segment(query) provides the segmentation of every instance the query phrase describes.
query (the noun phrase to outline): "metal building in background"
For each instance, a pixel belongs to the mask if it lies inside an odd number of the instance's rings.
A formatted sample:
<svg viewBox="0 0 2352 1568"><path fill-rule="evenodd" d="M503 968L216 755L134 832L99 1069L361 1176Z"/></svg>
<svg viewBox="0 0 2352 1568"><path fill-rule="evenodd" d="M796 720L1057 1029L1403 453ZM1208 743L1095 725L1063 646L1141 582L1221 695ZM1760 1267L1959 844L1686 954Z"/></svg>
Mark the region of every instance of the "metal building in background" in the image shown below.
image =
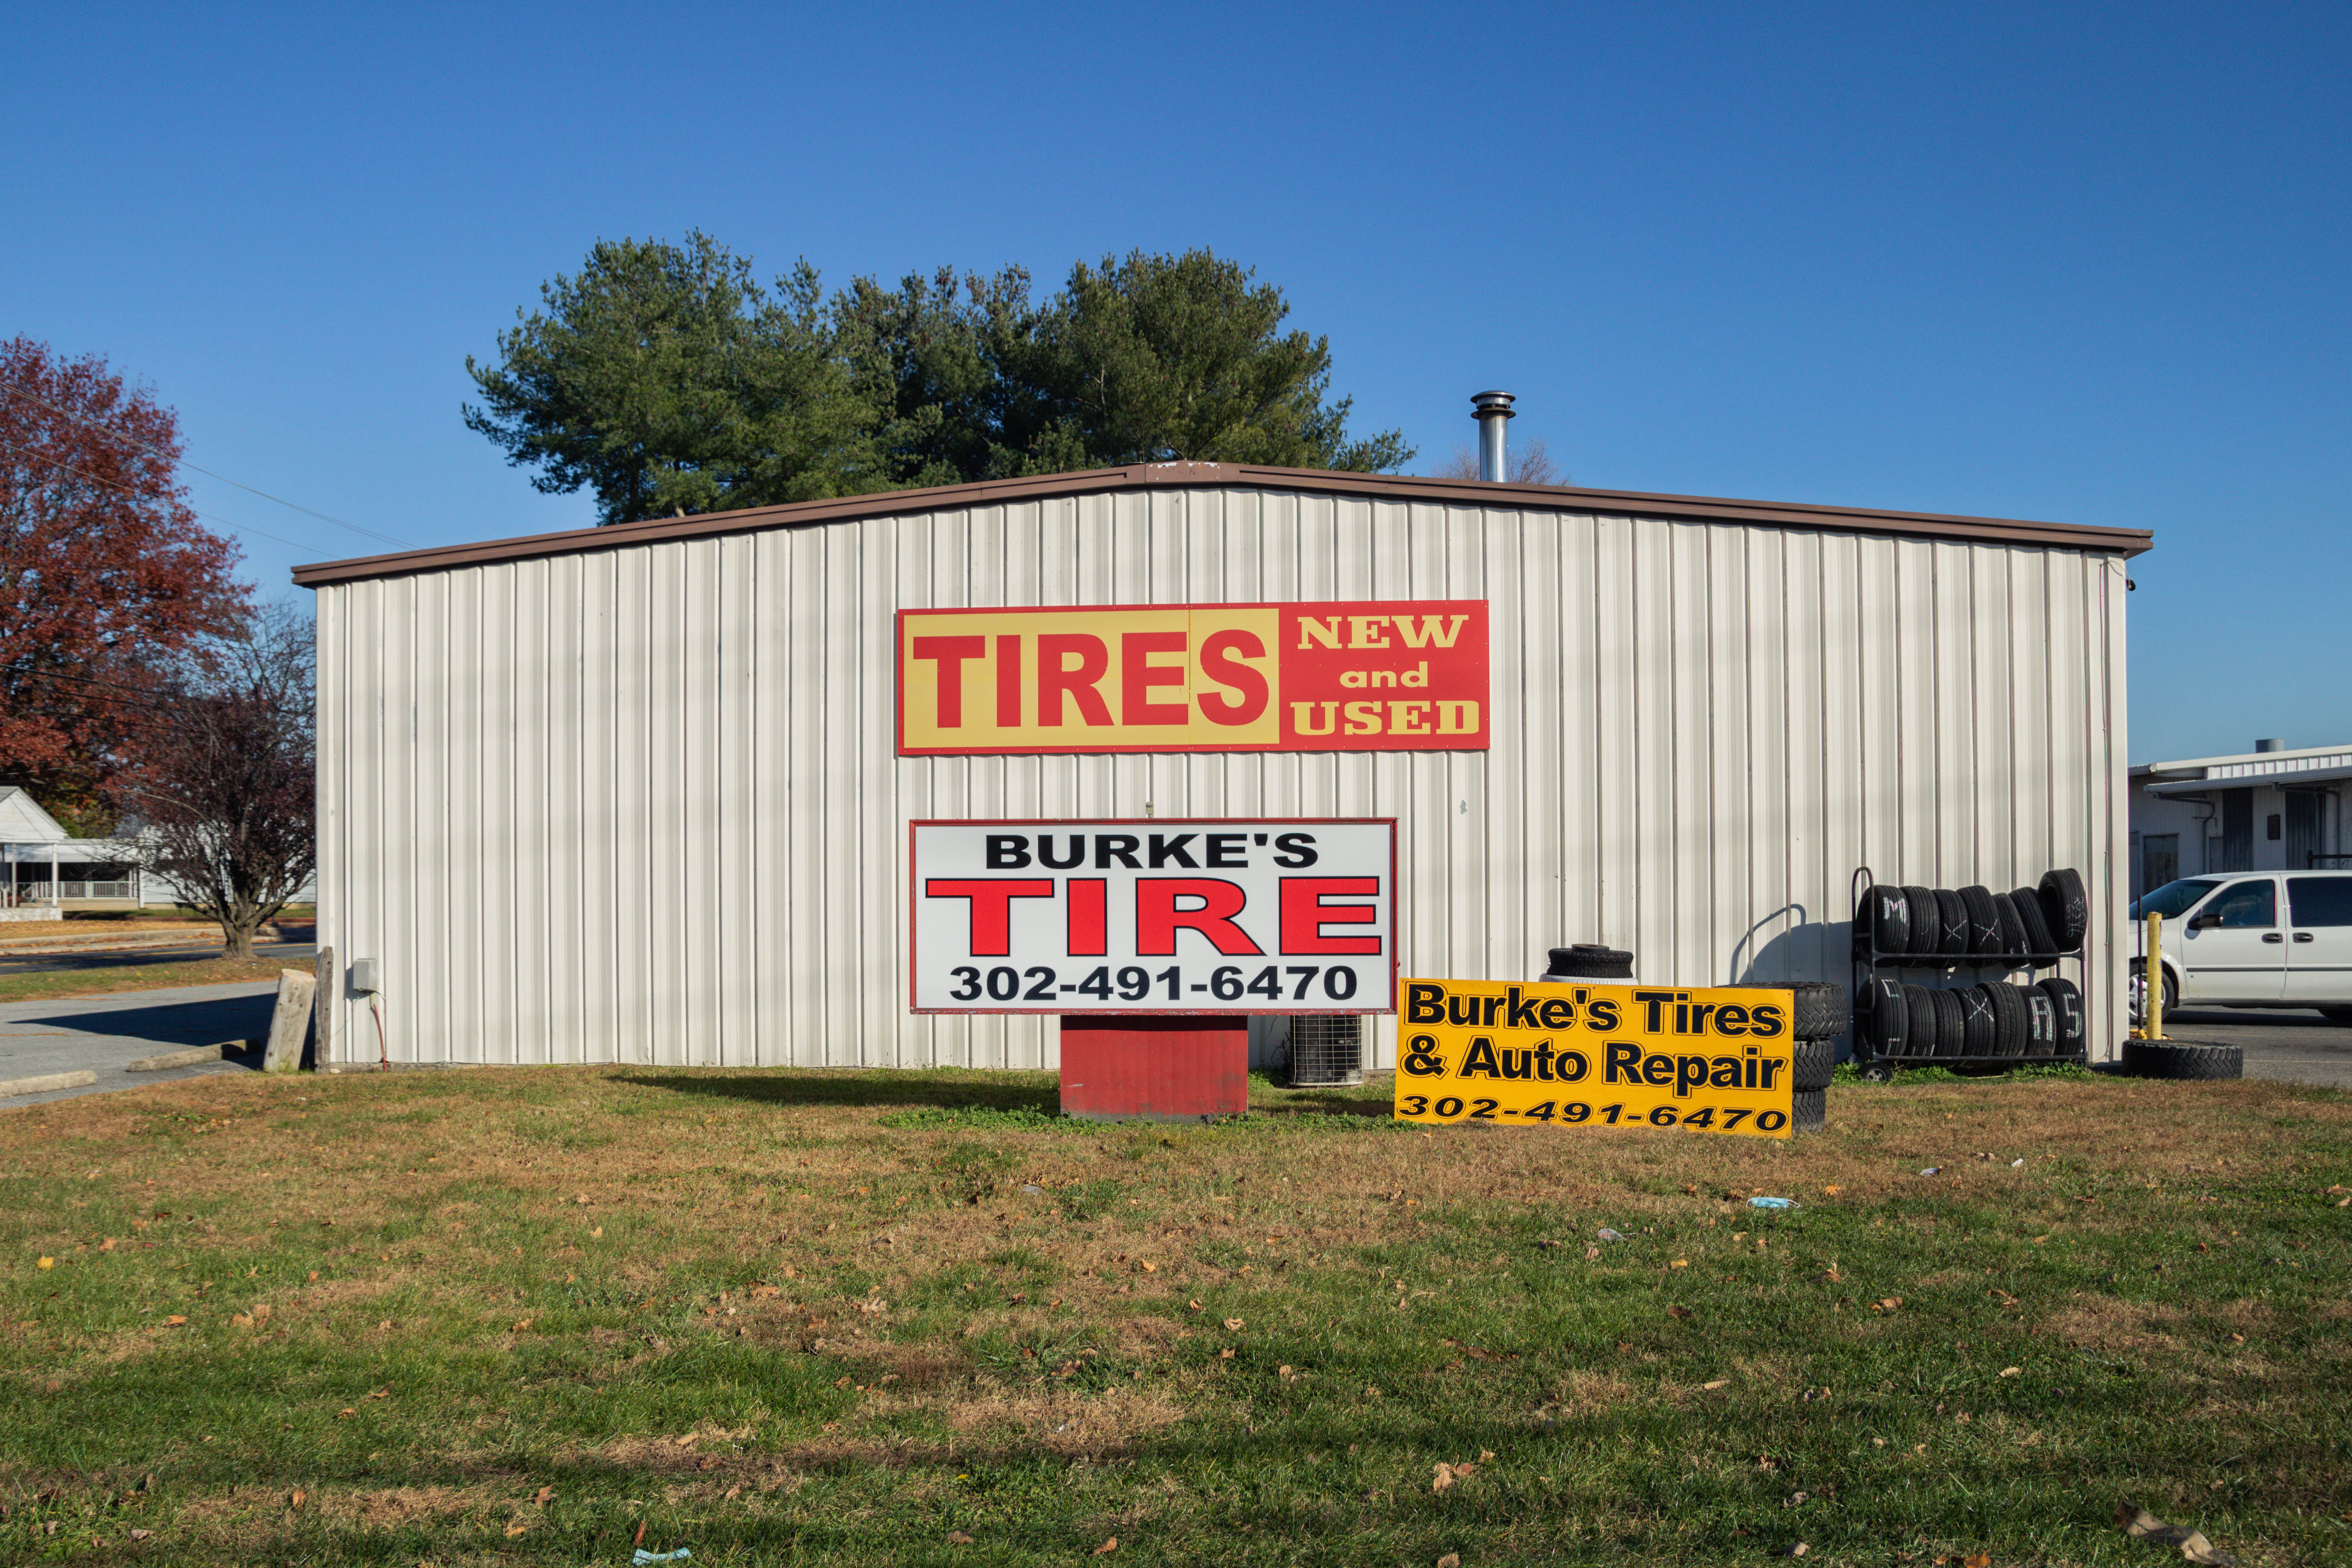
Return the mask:
<svg viewBox="0 0 2352 1568"><path fill-rule="evenodd" d="M394 1061L1052 1067L1051 1019L912 1015L905 962L910 818L1388 816L1401 819L1399 940L1404 973L1517 980L1540 972L1548 947L1589 941L1633 950L1641 980L1696 984L1848 977L1849 886L1858 865L1885 881L2008 889L2074 866L2092 891L2086 996L2093 1056L2112 1056L2124 1027L2117 931L2126 894L2125 561L2150 542L2134 531L1498 484L1182 463L808 503L334 563L296 573L319 595L320 941L345 960L373 960L388 1052ZM1492 614L1490 751L906 757L896 747L894 615L901 608L1483 598ZM334 1001L338 1056L375 1059L375 1027L347 984ZM1373 1065L1393 1062L1393 1018L1377 1018Z"/></svg>

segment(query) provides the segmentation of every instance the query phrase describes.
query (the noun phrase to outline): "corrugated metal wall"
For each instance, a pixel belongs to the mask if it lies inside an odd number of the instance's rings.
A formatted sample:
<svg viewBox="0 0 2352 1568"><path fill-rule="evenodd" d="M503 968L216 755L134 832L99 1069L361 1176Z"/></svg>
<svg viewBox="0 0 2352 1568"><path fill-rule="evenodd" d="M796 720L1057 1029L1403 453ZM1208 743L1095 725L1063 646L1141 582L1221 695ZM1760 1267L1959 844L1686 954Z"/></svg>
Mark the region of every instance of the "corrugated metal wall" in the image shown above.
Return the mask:
<svg viewBox="0 0 2352 1568"><path fill-rule="evenodd" d="M320 590L321 936L341 957L380 960L391 1055L412 1062L1053 1066L1052 1020L910 1016L902 959L909 817L1392 815L1402 820L1403 972L1480 979L1533 975L1548 945L1593 940L1633 948L1644 979L1690 984L1847 975L1848 881L1861 863L1888 880L2012 889L2056 864L2080 868L2094 895L2088 1000L2095 1043L2120 1036L2125 678L2122 561L2084 552L1542 510L1489 510L1238 488L1092 495L670 542L333 584ZM1496 742L1491 752L898 759L893 752L893 612L900 607L1442 597L1491 600ZM335 1030L342 1060L374 1058L374 1026L346 998Z"/></svg>

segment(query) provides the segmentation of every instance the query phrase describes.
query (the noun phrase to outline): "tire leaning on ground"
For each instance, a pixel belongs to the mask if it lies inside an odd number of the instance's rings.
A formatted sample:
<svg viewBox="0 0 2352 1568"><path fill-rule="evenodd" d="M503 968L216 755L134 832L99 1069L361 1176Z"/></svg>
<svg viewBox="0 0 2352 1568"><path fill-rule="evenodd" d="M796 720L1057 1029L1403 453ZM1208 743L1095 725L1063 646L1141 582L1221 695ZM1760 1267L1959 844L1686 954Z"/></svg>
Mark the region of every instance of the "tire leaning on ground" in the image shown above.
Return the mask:
<svg viewBox="0 0 2352 1568"><path fill-rule="evenodd" d="M1936 1012L1936 1055L1939 1058L1958 1057L1967 1053L1967 1035L1966 1014L1957 992L1941 988L1929 988L1929 1000Z"/></svg>
<svg viewBox="0 0 2352 1568"><path fill-rule="evenodd" d="M1988 983L1985 989L1994 1011L1995 1055L2004 1058L2021 1058L2029 1054L2031 1027L2030 1009L2024 989L2008 983Z"/></svg>
<svg viewBox="0 0 2352 1568"><path fill-rule="evenodd" d="M2243 1078L2242 1047L2193 1040L2126 1040L2124 1045L2123 1064L2126 1073L2139 1078L2178 1080L2221 1080Z"/></svg>
<svg viewBox="0 0 2352 1568"><path fill-rule="evenodd" d="M1933 994L1929 987L1906 984L1902 988L1906 1000L1908 1025L1906 1059L1927 1058L1938 1053L1938 1016L1933 1004Z"/></svg>
<svg viewBox="0 0 2352 1568"><path fill-rule="evenodd" d="M1866 906L1873 944L1881 953L1907 954L1910 949L1911 932L1909 900L1903 888L1874 884L1866 897Z"/></svg>
<svg viewBox="0 0 2352 1568"><path fill-rule="evenodd" d="M2002 930L2002 942L2000 951L2002 954L2021 954L2033 951L2029 943L2024 924L2016 906L2014 894L1993 894L1992 898Z"/></svg>
<svg viewBox="0 0 2352 1568"><path fill-rule="evenodd" d="M1791 1131L1800 1132L1820 1130L1825 1126L1826 1089L1799 1090L1792 1093Z"/></svg>
<svg viewBox="0 0 2352 1568"><path fill-rule="evenodd" d="M2024 930L2030 952L2037 954L2053 953L2059 951L2044 914L2038 892L2032 889L2019 889L2010 896Z"/></svg>
<svg viewBox="0 0 2352 1568"><path fill-rule="evenodd" d="M2081 875L2072 868L2051 870L2042 879L2037 894L2047 921L2060 945L2053 951L2071 952L2079 948L2087 931L2089 918L2087 893Z"/></svg>
<svg viewBox="0 0 2352 1568"><path fill-rule="evenodd" d="M1801 1039L1792 1043L1793 1088L1799 1091L1826 1089L1831 1082L1837 1054L1834 1037Z"/></svg>
<svg viewBox="0 0 2352 1568"><path fill-rule="evenodd" d="M1852 1027L1852 1016L1844 986L1833 982L1795 982L1789 986L1793 994L1793 1015L1790 1026L1793 1037L1800 1040L1831 1038L1846 1034Z"/></svg>
<svg viewBox="0 0 2352 1568"><path fill-rule="evenodd" d="M1958 890L1969 924L1969 952L1980 955L1996 955L2002 952L2002 926L1990 891L1982 886L1970 886Z"/></svg>
<svg viewBox="0 0 2352 1568"><path fill-rule="evenodd" d="M1933 890L1924 887L1906 886L1902 889L1908 905L1908 953L1915 955L1930 955L1937 952L1938 906Z"/></svg>
<svg viewBox="0 0 2352 1568"><path fill-rule="evenodd" d="M1940 955L1967 955L1969 951L1969 921L1966 906L1958 891L1950 889L1937 889L1933 894L1938 911L1935 952Z"/></svg>
<svg viewBox="0 0 2352 1568"><path fill-rule="evenodd" d="M1909 1034L1908 1006L1901 983L1883 977L1871 980L1865 993L1869 1004L1865 1011L1865 1036L1871 1047L1872 1056L1879 1058L1899 1058L1905 1055Z"/></svg>
<svg viewBox="0 0 2352 1568"><path fill-rule="evenodd" d="M1980 984L1968 986L1955 993L1962 1011L1964 1030L1962 1054L1980 1058L1998 1055L1997 1018L1990 987Z"/></svg>
<svg viewBox="0 0 2352 1568"><path fill-rule="evenodd" d="M2054 977L2038 983L2037 988L2050 998L2054 1011L2057 1032L2057 1055L2071 1055L2084 1048L2086 1027L2084 1010L2080 989L2072 981Z"/></svg>

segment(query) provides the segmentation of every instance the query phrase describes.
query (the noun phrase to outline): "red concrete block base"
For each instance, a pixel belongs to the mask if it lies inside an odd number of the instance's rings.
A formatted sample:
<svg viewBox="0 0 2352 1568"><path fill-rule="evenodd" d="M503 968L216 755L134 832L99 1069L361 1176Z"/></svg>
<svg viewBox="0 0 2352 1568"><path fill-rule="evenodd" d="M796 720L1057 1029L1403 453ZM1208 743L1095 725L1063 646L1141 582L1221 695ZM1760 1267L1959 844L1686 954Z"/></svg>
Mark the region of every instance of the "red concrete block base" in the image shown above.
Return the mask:
<svg viewBox="0 0 2352 1568"><path fill-rule="evenodd" d="M1247 1018L1095 1016L1064 1016L1060 1021L1060 1102L1065 1115L1095 1120L1192 1121L1245 1112L1247 1102Z"/></svg>

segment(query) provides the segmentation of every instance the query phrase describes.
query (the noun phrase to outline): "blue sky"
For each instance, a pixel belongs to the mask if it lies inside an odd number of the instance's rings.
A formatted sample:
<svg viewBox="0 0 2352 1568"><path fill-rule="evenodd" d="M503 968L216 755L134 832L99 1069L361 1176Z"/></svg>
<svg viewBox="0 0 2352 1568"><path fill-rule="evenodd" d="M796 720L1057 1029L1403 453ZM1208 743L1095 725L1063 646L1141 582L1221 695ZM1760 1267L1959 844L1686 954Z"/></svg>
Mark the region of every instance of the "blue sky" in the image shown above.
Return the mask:
<svg viewBox="0 0 2352 1568"><path fill-rule="evenodd" d="M2352 7L2309 5L920 7L251 7L226 19L163 6L12 13L10 94L0 109L0 330L108 356L180 409L194 463L410 543L441 543L586 524L584 497L543 497L459 420L464 363L598 237L710 231L772 273L805 254L828 278L1024 263L1048 286L1079 256L1208 245L1285 288L1297 324L1328 336L1361 427L1402 426L1431 464L1472 437L1466 395L1494 385L1520 394L1514 439L1542 437L1578 484L2153 528L2158 549L2134 565L2131 753L2137 760L2352 740ZM198 476L194 504L239 525L252 572L275 595L292 563L372 552L379 544Z"/></svg>

